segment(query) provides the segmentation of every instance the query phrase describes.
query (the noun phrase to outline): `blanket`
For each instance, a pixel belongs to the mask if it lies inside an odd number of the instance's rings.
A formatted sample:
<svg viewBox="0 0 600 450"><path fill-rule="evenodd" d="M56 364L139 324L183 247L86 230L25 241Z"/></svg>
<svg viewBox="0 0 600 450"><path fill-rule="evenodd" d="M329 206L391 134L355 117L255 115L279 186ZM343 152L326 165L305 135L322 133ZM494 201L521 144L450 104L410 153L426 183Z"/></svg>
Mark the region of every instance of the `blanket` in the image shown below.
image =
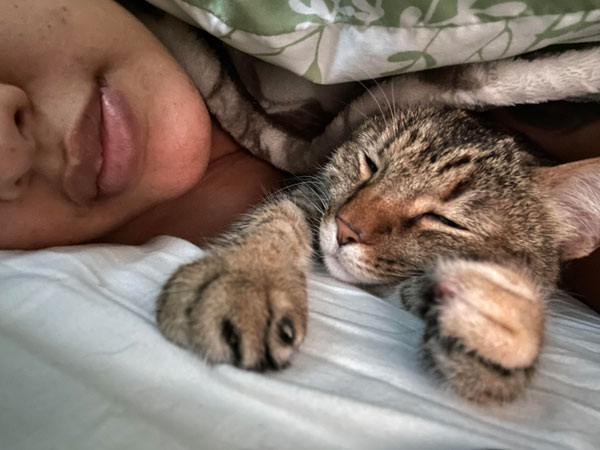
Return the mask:
<svg viewBox="0 0 600 450"><path fill-rule="evenodd" d="M192 77L211 112L226 130L243 146L256 155L282 169L295 174L311 173L322 164L334 148L350 135L366 117L383 114L418 103L480 110L493 107L521 104L533 104L558 100L594 102L600 100L600 47L593 43L555 46L518 56L494 61L482 61L401 74L380 80L329 85L319 85L284 69L225 45L194 27L169 15L159 15L145 11L135 12L169 49Z"/></svg>
<svg viewBox="0 0 600 450"><path fill-rule="evenodd" d="M307 277L310 333L289 369L258 374L226 365L207 366L196 355L165 340L155 325L154 300L170 273L180 265L202 257L204 252L192 244L178 238L160 237L142 246L94 245L62 247L33 252L0 251L0 354L3 364L0 374L0 448L8 450L76 449L81 450L187 450L254 449L259 450L478 449L597 450L600 439L600 342L600 316L573 300L555 299L549 304L547 342L540 361L540 369L525 397L511 405L484 409L440 388L433 378L424 376L417 351L423 332L423 323L404 309L328 277L313 273Z"/></svg>
<svg viewBox="0 0 600 450"><path fill-rule="evenodd" d="M286 69L316 83L331 84L467 63L496 60L525 53L559 43L599 41L600 35L600 0L594 0L346 0L286 0L243 2L232 0L148 0L154 4L218 37L232 47Z"/></svg>

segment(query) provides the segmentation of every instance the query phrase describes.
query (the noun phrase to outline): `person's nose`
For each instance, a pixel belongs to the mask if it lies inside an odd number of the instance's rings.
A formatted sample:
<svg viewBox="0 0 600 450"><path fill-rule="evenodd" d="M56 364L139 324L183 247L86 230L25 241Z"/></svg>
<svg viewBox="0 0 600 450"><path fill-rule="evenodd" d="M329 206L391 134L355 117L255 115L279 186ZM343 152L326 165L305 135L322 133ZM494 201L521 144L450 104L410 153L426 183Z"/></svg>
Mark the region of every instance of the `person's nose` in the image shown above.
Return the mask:
<svg viewBox="0 0 600 450"><path fill-rule="evenodd" d="M27 128L31 110L31 105L26 93L21 89L13 85L0 84L0 200L7 201L18 199L23 193L27 187L31 173L35 152L35 143Z"/></svg>

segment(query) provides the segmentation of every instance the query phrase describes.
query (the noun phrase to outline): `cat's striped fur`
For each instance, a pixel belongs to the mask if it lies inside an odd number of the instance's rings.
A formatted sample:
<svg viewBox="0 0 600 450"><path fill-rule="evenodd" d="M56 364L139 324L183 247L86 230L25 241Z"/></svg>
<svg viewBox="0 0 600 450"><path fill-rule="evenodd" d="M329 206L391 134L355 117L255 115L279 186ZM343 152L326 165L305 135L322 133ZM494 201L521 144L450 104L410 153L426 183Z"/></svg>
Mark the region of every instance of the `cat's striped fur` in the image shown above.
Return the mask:
<svg viewBox="0 0 600 450"><path fill-rule="evenodd" d="M305 274L321 261L334 277L371 289L384 288L395 295L404 306L424 319L423 356L432 370L464 397L480 402L512 400L523 390L535 369L543 339L545 302L555 288L561 261L594 251L600 237L596 226L576 225L578 219L590 225L600 222L600 164L597 160L544 168L521 141L483 125L480 119L462 110L415 107L369 119L334 154L318 175L275 195L243 219L203 259L180 268L166 284L157 305L158 325L167 338L200 354L210 362L234 364L247 369L280 368L286 366L306 335L307 315ZM579 201L563 188L575 179L594 187L587 194L587 215L577 214Z"/></svg>

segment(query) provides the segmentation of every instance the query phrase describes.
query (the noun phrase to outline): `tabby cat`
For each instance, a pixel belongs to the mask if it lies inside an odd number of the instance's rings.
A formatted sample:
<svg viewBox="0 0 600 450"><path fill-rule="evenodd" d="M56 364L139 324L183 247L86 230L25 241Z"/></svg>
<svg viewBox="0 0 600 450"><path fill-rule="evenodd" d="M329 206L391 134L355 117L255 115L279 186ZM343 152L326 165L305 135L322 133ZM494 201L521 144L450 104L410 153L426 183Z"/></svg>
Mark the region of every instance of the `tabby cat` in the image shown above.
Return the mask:
<svg viewBox="0 0 600 450"><path fill-rule="evenodd" d="M319 174L273 196L243 219L201 260L181 267L167 282L156 306L159 327L169 340L196 352L211 363L229 363L245 369L277 369L286 367L305 337L307 326L306 275L316 263L323 263L333 277L369 289L383 289L424 320L423 357L433 371L465 398L478 402L501 402L514 400L527 384L535 370L544 336L544 307L558 280L560 262L587 255L597 247L600 236L600 163L598 159L550 167L545 165L521 140L486 125L481 118L462 110L415 106L387 116L370 117L346 142L339 146Z"/></svg>

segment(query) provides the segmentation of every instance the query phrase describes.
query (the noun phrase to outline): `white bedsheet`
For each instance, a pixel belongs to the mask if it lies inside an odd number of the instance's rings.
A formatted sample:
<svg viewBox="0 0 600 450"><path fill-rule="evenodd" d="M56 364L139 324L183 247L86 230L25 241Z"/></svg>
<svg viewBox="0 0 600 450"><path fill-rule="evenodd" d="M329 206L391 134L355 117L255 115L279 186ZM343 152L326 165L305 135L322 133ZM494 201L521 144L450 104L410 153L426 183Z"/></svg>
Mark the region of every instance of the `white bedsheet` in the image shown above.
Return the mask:
<svg viewBox="0 0 600 450"><path fill-rule="evenodd" d="M321 275L309 278L309 334L291 368L277 373L250 373L227 366L209 367L195 356L165 341L156 328L152 308L161 284L179 264L201 256L199 248L176 238L160 238L142 247L96 245L54 249L37 252L0 252L0 448L8 450L65 449L327 449L460 449L475 448L600 449L600 317L578 303L557 300L551 307L547 343L541 361L541 369L524 399L507 407L479 408L440 388L419 366L418 350L422 329L420 321L402 309Z"/></svg>

